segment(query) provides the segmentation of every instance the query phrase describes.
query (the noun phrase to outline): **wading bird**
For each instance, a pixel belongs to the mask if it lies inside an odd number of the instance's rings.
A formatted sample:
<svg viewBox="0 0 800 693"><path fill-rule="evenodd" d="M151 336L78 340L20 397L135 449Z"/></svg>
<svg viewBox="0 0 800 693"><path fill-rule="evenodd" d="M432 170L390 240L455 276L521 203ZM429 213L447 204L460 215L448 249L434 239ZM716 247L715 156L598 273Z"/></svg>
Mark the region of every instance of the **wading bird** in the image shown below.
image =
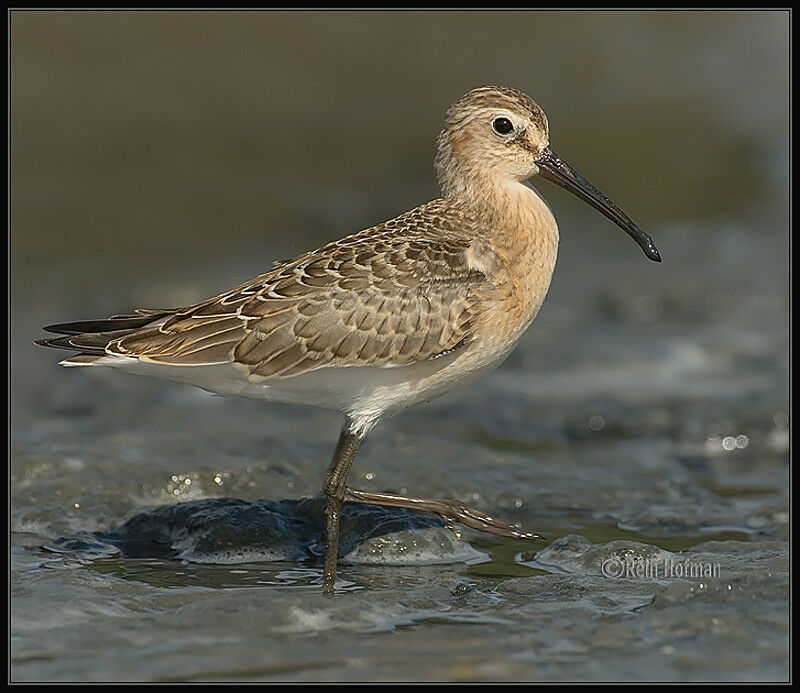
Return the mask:
<svg viewBox="0 0 800 693"><path fill-rule="evenodd" d="M610 218L636 241L650 260L661 261L654 243L616 205L564 161L550 147L548 120L540 107L526 95L513 89L490 85L470 91L451 106L438 139L435 166L442 195L395 218L303 254L231 290L197 304L173 309L144 309L103 320L63 323L44 329L64 336L39 340L38 344L80 352L60 363L66 366L104 366L188 383L215 393L332 408L342 411L346 419L323 487L327 500L323 589L330 594L335 586L340 514L343 502L378 504L436 512L449 520L501 536L540 538L456 501L418 498L354 489L347 485L348 474L362 439L383 416L466 384L499 365L508 355L537 314L547 292L556 261L559 232L550 208L525 181L538 175L565 188Z"/></svg>

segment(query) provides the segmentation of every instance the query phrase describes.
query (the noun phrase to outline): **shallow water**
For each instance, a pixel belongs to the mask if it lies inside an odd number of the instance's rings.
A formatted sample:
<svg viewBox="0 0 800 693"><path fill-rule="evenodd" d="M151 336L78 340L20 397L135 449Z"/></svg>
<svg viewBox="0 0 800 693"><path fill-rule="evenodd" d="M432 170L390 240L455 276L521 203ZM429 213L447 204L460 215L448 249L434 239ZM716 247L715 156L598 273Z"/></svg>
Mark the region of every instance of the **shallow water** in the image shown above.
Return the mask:
<svg viewBox="0 0 800 693"><path fill-rule="evenodd" d="M492 15L362 15L322 19L313 14L130 18L29 16L14 27L14 152L11 495L12 679L16 681L719 680L783 680L788 677L789 503L787 184L785 27L778 14L527 14L510 29ZM29 345L43 323L200 299L257 274L275 260L373 222L431 196L430 145L447 103L469 86L496 80L529 89L547 107L560 152L633 215L656 240L665 262L654 266L616 228L541 182L559 221L563 240L552 289L539 317L505 365L475 385L381 423L362 448L351 478L359 487L460 500L544 534L544 542L502 539L447 525L430 516L349 505L339 591L333 599L320 595L318 492L341 423L336 413L214 397L189 387L116 373L59 369L54 355ZM487 56L516 40L521 54L508 71L489 70L464 44L471 38ZM403 58L364 64L364 50L378 37ZM284 134L293 122L314 123L313 132L293 149ZM335 61L293 56L298 40L309 39ZM312 114L307 90L291 91L291 84L314 85ZM666 124L681 128L680 136L662 142ZM551 49L565 43L570 57L555 60Z"/></svg>

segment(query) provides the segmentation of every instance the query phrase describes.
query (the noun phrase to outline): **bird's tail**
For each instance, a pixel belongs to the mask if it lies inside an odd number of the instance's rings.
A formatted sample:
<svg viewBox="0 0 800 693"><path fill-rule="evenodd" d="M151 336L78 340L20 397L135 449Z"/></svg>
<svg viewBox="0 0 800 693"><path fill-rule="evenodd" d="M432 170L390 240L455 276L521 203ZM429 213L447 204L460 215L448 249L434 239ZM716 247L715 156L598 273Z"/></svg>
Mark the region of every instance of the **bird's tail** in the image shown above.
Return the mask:
<svg viewBox="0 0 800 693"><path fill-rule="evenodd" d="M35 340L35 344L47 347L80 352L75 355L60 362L63 366L77 366L98 365L98 361L107 355L106 347L113 341L154 323L170 314L168 310L137 309L134 315L120 315L102 320L77 321L50 325L42 329L60 336Z"/></svg>

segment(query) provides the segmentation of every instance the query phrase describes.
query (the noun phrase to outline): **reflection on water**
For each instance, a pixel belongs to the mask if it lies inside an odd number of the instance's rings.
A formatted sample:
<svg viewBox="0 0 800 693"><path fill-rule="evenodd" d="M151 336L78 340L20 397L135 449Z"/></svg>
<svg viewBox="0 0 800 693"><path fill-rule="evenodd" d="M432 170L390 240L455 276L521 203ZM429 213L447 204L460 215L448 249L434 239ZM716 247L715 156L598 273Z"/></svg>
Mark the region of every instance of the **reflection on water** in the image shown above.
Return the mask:
<svg viewBox="0 0 800 693"><path fill-rule="evenodd" d="M135 559L99 558L85 561L85 567L90 570L128 580L136 580L158 588L169 588L189 586L201 586L216 589L231 589L263 586L285 588L310 588L321 589L322 579L322 570L301 569L290 563L273 562L265 565L253 564L242 564L235 567L206 566L159 559Z"/></svg>
<svg viewBox="0 0 800 693"><path fill-rule="evenodd" d="M788 32L785 12L272 13L17 13L12 14L12 677L16 680L781 680L788 672ZM436 195L431 167L433 143L447 105L469 88L486 83L504 83L528 91L547 110L554 147L619 203L656 240L665 262L650 264L607 221L546 182L537 182L560 223L562 242L554 281L540 316L505 365L468 390L411 410L375 429L352 472L358 487L437 497L452 497L539 531L549 539L541 545L464 533L460 543L471 551L444 565L343 564L341 595L325 600L314 562L242 558L236 565L208 565L159 554L44 552L60 540L104 536L133 518L180 516L181 504L239 497L245 506L317 496L340 422L334 413L211 397L201 391L121 374L58 369L52 355L30 345L44 323L199 300L256 275L277 260L387 218ZM608 580L597 566L621 551L637 556L661 551L722 566L718 580ZM417 541L435 526L421 524L394 545ZM309 522L302 534L306 548L316 535Z"/></svg>

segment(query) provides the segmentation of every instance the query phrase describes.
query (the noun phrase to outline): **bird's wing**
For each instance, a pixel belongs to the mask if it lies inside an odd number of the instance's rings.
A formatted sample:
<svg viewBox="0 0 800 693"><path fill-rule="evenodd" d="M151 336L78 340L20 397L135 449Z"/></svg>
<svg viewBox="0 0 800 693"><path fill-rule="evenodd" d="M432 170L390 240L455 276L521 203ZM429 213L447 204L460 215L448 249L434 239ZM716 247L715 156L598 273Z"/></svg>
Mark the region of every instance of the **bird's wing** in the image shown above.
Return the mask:
<svg viewBox="0 0 800 693"><path fill-rule="evenodd" d="M114 338L105 347L106 353L163 364L190 366L237 362L257 377L289 377L327 366L402 366L448 354L471 341L480 287L486 284L486 276L468 265L469 242L454 236L430 236L407 226L393 227L388 223L330 244L275 269L234 290L174 314L151 325Z"/></svg>

